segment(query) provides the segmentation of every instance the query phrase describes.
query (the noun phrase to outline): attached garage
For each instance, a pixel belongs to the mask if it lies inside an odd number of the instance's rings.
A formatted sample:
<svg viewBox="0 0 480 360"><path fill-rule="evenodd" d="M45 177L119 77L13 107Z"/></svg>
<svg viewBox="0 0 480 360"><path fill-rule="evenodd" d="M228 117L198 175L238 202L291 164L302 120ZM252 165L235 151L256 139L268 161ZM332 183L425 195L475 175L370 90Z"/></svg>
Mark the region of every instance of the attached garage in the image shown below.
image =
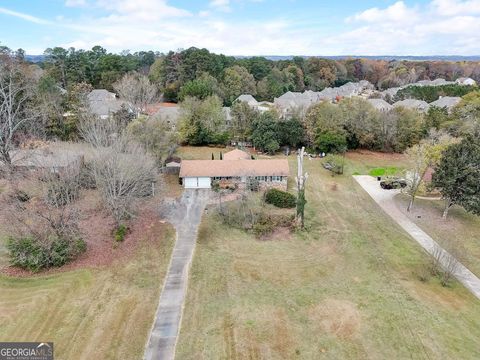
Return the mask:
<svg viewBox="0 0 480 360"><path fill-rule="evenodd" d="M211 188L211 178L209 177L185 177L183 181L184 181L184 186L185 188L196 189L200 189Z"/></svg>

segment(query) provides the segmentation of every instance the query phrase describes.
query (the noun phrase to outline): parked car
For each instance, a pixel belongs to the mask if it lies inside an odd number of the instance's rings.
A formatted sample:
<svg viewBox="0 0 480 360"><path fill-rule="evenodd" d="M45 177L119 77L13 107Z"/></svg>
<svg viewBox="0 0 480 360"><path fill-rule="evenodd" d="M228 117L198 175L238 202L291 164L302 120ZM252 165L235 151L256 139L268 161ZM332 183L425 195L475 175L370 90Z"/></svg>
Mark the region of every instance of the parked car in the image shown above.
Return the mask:
<svg viewBox="0 0 480 360"><path fill-rule="evenodd" d="M393 177L395 178L387 178L381 181L380 185L382 189L397 189L404 188L408 185L405 179L399 178Z"/></svg>

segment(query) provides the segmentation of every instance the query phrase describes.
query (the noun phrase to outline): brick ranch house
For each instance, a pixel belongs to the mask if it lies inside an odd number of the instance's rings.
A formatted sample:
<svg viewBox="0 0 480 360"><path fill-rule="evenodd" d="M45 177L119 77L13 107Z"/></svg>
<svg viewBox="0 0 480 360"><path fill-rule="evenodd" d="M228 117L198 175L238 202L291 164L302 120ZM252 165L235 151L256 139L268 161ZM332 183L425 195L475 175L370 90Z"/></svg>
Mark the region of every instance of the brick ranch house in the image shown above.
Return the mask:
<svg viewBox="0 0 480 360"><path fill-rule="evenodd" d="M206 189L211 188L214 181L221 181L235 184L241 187L245 187L248 183L254 179L258 181L260 188L276 187L283 190L287 190L287 181L289 174L289 167L288 160L284 159L260 160L252 160L249 154L240 150L234 150L223 155L225 160L183 160L181 164L180 172L179 176L182 180L183 186L188 189Z"/></svg>

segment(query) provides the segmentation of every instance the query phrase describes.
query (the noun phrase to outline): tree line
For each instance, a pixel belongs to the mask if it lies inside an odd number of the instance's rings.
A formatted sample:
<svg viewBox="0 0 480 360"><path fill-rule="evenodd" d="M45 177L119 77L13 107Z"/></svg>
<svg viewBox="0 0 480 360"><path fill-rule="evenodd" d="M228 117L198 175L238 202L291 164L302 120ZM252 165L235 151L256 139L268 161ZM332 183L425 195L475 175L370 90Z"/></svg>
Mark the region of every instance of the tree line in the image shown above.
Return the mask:
<svg viewBox="0 0 480 360"><path fill-rule="evenodd" d="M45 49L43 61L36 63L55 83L68 90L73 84L86 83L95 88L104 88L113 91L113 84L127 73L135 71L148 76L169 101L179 101L189 95L206 97L215 93L228 107L241 93L248 93L257 96L258 100L272 100L288 91L320 90L330 86L339 86L351 81L368 80L379 89L401 86L421 80L440 78L455 80L460 77L470 77L480 82L480 62L418 61L379 60L351 58L336 60L313 57L294 57L289 60L270 60L264 57L238 58L212 53L206 49L191 48L164 53L149 51L111 53L101 46L95 46L90 50L57 47ZM26 53L20 49L15 52L18 57L24 59ZM11 50L1 46L0 51Z"/></svg>

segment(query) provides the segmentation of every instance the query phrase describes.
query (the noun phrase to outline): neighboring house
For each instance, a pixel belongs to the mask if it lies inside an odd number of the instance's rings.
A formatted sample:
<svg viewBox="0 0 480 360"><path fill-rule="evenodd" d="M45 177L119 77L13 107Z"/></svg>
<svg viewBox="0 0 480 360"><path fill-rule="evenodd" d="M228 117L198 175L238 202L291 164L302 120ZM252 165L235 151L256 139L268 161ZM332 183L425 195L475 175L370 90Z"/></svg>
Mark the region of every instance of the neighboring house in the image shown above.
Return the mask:
<svg viewBox="0 0 480 360"><path fill-rule="evenodd" d="M324 101L336 102L338 99L356 96L367 97L374 91L374 86L366 80L361 81L356 83L350 82L339 87L331 88L326 88L318 92L308 90L302 93L298 92L288 92L279 97L274 99L274 105L283 117L287 117L296 113L303 116L311 105Z"/></svg>
<svg viewBox="0 0 480 360"><path fill-rule="evenodd" d="M409 109L416 110L422 112L427 112L430 106L429 104L424 101L420 100L412 99L404 99L406 100L399 101L393 104L393 107L397 108L398 107L403 107Z"/></svg>
<svg viewBox="0 0 480 360"><path fill-rule="evenodd" d="M272 109L273 105L274 104L266 101L258 102L252 95L248 94L243 94L238 97L238 98L234 100L234 102L238 102L238 101L247 103L250 107L254 108L259 111L262 112L268 111Z"/></svg>
<svg viewBox="0 0 480 360"><path fill-rule="evenodd" d="M220 181L234 184L240 187L244 187L253 181L258 181L259 186L264 189L271 187L287 190L287 181L289 174L289 165L287 159L260 160L252 160L248 153L238 150L234 150L224 155L224 160L182 160L179 176L185 188L192 189L206 189L211 188L214 181ZM226 160L230 158L234 160Z"/></svg>
<svg viewBox="0 0 480 360"><path fill-rule="evenodd" d="M257 101L252 95L248 94L243 94L238 97L238 98L233 101L235 102L239 101L244 102L246 102L249 106L254 107L258 105L258 103Z"/></svg>
<svg viewBox="0 0 480 360"><path fill-rule="evenodd" d="M146 113L154 118L157 118L163 120L170 125L173 130L175 130L177 124L180 116L180 108L177 104L173 103L167 103L157 103L147 106Z"/></svg>
<svg viewBox="0 0 480 360"><path fill-rule="evenodd" d="M251 155L248 153L244 151L237 149L235 149L231 151L224 154L223 156L223 160L247 160L251 159Z"/></svg>
<svg viewBox="0 0 480 360"><path fill-rule="evenodd" d="M78 175L84 163L84 155L76 152L65 150L51 150L47 148L41 149L23 149L11 151L10 156L12 160L12 166L18 170L33 171L47 171L51 173L55 173L61 175L65 174Z"/></svg>
<svg viewBox="0 0 480 360"><path fill-rule="evenodd" d="M477 84L475 80L471 78L470 78L463 77L459 78L455 81L457 84L464 85L468 85L473 86Z"/></svg>
<svg viewBox="0 0 480 360"><path fill-rule="evenodd" d="M108 91L104 89L94 89L87 95L87 99L91 112L96 115L102 119L106 119L116 112L122 109L122 105L125 105L129 111L133 111L132 107L126 102L118 99L115 94Z"/></svg>
<svg viewBox="0 0 480 360"><path fill-rule="evenodd" d="M383 99L379 99L373 98L375 99L367 99L368 102L377 110L383 112L387 112L393 109L394 107Z"/></svg>
<svg viewBox="0 0 480 360"><path fill-rule="evenodd" d="M461 97L440 97L439 99L431 103L430 102L430 106L435 106L441 108L446 108L448 112L451 112L454 107L461 101Z"/></svg>
<svg viewBox="0 0 480 360"><path fill-rule="evenodd" d="M393 98L397 93L399 91L402 89L412 86L439 86L452 84L459 83L459 78L456 82L450 81L446 81L445 79L439 78L438 79L432 80L421 80L414 83L410 83L399 87L395 87L387 89L382 92L381 93L382 98L387 98L385 97ZM467 79L465 78L460 78L462 79ZM462 85L466 85L468 84L464 84Z"/></svg>

